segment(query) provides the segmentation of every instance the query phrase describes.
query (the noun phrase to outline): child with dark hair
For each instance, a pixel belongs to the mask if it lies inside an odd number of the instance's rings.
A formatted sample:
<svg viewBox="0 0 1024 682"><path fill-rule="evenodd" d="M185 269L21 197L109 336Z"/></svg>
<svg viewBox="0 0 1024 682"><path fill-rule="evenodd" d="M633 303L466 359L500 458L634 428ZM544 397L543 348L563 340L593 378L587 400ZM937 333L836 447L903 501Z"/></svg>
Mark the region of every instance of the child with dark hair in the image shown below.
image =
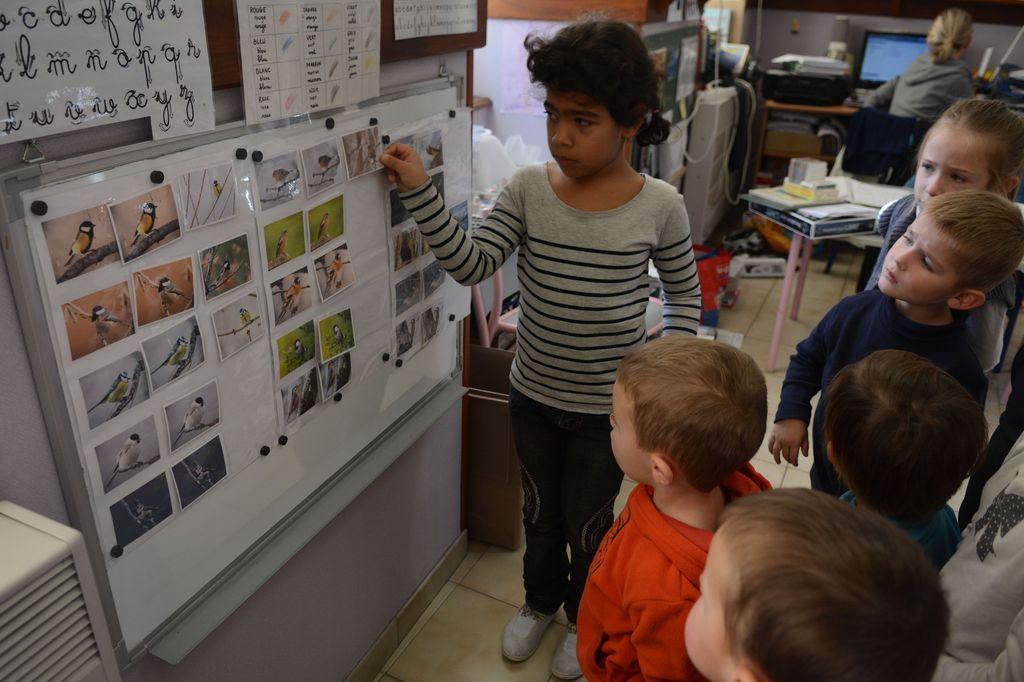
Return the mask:
<svg viewBox="0 0 1024 682"><path fill-rule="evenodd" d="M460 284L471 285L489 278L517 249L521 291L517 349L511 373L510 409L524 492L526 603L506 626L501 640L504 657L517 662L531 657L561 606L570 624L552 662L552 674L564 680L581 675L576 655L576 615L591 561L613 518L613 508L623 475L612 454L609 419L616 368L621 359L646 341L645 315L648 299L647 263L652 259L662 280L664 332L694 334L700 317L700 293L686 211L676 187L632 170L625 155L629 144L650 145L667 139L668 125L658 110L658 74L637 31L620 22L587 20L567 26L550 38L532 36L525 41L532 80L545 88L548 143L556 163L530 166L517 171L482 225L465 235L426 174L417 152L405 144L390 145L380 159L438 261Z"/></svg>
<svg viewBox="0 0 1024 682"><path fill-rule="evenodd" d="M818 491L792 489L769 491L737 500L726 507L708 553L707 562L700 579L701 593L685 624L685 646L699 672L711 682L929 682L947 637L948 606L936 571L916 545L884 518L868 510L853 509Z"/></svg>
<svg viewBox="0 0 1024 682"><path fill-rule="evenodd" d="M924 549L937 568L941 568L956 550L961 534L954 511L946 504L984 453L988 430L982 407L953 377L918 355L906 351L880 350L841 370L831 381L824 425L828 456L848 490L841 498L855 506L870 508L893 521Z"/></svg>

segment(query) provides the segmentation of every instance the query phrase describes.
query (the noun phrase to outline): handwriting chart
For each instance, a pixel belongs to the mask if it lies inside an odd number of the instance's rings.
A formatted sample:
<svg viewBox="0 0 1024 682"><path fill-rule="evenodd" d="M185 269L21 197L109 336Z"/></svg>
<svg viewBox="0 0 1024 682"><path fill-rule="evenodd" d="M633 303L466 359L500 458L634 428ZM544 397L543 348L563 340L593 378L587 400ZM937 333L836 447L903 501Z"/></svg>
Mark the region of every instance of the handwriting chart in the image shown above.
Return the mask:
<svg viewBox="0 0 1024 682"><path fill-rule="evenodd" d="M395 40L400 40L439 35L474 33L477 29L477 0L394 0L394 22Z"/></svg>
<svg viewBox="0 0 1024 682"><path fill-rule="evenodd" d="M35 138L100 124L147 117L151 118L154 139L209 130L214 126L211 79L202 0L20 0L16 2L0 2L0 143Z"/></svg>
<svg viewBox="0 0 1024 682"><path fill-rule="evenodd" d="M375 97L379 94L380 0L349 0L345 2L310 3L268 3L251 0L237 0L243 63L243 78L246 97L246 119L249 124L294 116L303 113L343 106Z"/></svg>

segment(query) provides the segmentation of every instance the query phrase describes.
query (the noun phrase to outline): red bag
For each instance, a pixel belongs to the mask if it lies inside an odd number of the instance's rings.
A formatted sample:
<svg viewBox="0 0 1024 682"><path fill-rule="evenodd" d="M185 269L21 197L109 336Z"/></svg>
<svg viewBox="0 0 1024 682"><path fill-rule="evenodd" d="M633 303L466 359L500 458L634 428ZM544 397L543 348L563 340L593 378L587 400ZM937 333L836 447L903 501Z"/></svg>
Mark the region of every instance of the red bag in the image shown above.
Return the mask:
<svg viewBox="0 0 1024 682"><path fill-rule="evenodd" d="M698 278L700 283L702 296L702 323L711 326L717 326L718 295L727 287L729 275L729 266L732 255L728 252L701 245L694 246Z"/></svg>

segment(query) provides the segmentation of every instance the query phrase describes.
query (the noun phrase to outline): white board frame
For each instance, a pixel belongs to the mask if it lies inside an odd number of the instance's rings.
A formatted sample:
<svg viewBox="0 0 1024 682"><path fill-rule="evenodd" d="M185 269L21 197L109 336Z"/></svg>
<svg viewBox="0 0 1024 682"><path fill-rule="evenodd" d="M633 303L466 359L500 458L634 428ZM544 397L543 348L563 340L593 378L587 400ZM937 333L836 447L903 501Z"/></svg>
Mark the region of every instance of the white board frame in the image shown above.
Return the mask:
<svg viewBox="0 0 1024 682"><path fill-rule="evenodd" d="M221 554L231 557L217 571L198 580L196 590L181 598L174 611L141 622L121 617L107 570L109 555L102 544L90 498L83 476L58 364L48 330L49 307L40 292L22 210L21 193L89 174L89 181L99 181L107 169L253 133L238 122L183 140L144 143L78 158L21 167L0 175L0 232L13 289L41 405L71 521L83 533L100 586L101 598L122 667L150 652L172 663L178 662L382 472L460 398L464 390L454 379L461 371L461 325L447 323L429 348L397 368L392 357L384 383L376 389L386 394L383 426L348 438L353 447L337 457L313 457L316 442L336 442L335 420L322 412L284 446L274 445L274 452L227 481L248 496L270 476L286 488L271 506L247 520L244 533L234 533ZM356 110L330 114L338 121L376 117L383 132L428 116L455 109L463 99L461 77L448 77L392 91ZM459 319L469 313L469 290L448 281L452 290L447 304ZM170 527L151 540L176 535ZM376 400L352 400L376 408ZM371 422L367 415L357 415L352 421Z"/></svg>

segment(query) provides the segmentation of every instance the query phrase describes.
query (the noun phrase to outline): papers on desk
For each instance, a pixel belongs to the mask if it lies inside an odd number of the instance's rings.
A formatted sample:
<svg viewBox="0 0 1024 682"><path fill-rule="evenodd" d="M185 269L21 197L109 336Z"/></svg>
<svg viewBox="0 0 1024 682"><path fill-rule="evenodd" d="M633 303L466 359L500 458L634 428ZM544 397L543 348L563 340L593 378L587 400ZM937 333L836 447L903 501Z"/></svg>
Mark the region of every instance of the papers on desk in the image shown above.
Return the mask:
<svg viewBox="0 0 1024 682"><path fill-rule="evenodd" d="M864 182L848 177L835 177L830 179L835 181L839 187L841 197L852 203L879 208L892 201L903 197L912 192L911 188L877 184Z"/></svg>
<svg viewBox="0 0 1024 682"><path fill-rule="evenodd" d="M877 213L876 208L850 203L838 203L798 209L798 213L814 220L836 220L845 218L874 217Z"/></svg>

